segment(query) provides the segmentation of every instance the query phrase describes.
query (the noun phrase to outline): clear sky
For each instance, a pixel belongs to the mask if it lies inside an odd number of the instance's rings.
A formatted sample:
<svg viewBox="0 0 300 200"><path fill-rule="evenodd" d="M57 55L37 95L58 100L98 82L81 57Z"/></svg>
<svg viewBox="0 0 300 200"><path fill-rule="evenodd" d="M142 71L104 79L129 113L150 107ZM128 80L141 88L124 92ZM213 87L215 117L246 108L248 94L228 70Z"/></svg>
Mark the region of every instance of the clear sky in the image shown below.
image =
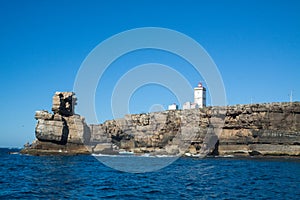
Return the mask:
<svg viewBox="0 0 300 200"><path fill-rule="evenodd" d="M204 1L199 0L191 1L132 0L122 1L110 0L105 1L55 0L32 1L1 0L0 5L0 53L1 113L0 146L21 146L25 143L34 139L34 132L36 121L33 116L36 110L51 110L52 97L55 91L72 91L77 72L88 53L102 41L113 35L126 30L141 27L162 27L172 29L183 33L194 39L202 45L210 55L218 67L223 79L227 97L227 104L246 104L252 102L278 102L289 101L289 92L293 90L293 99L298 102L300 98L300 1L262 1L248 0ZM166 89L153 84L137 90L130 102L130 112L148 112L151 105L173 103L177 99ZM137 59L132 59L130 54L116 61L114 68L109 69L106 78L99 84L98 88L112 84L116 81L120 67L125 66L125 71L132 67L127 60L137 60L141 63L150 61L165 62L173 66L184 65L183 61L175 62L176 58L168 59L168 55L155 51L136 53ZM109 105L110 94L108 86L103 93L97 92L96 101ZM188 69L182 71L191 84L196 85L200 77ZM98 120L103 121L112 116L105 110L97 110ZM151 98L145 98L146 92ZM154 90L156 95L150 95Z"/></svg>

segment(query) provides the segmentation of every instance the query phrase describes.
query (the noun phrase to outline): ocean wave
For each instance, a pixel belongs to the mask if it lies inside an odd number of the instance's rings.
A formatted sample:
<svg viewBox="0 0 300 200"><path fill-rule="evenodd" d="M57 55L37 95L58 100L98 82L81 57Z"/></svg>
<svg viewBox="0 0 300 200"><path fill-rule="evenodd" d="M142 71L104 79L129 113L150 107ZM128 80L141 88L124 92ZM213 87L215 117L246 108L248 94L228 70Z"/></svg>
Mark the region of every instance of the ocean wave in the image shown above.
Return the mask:
<svg viewBox="0 0 300 200"><path fill-rule="evenodd" d="M120 155L122 154L118 155L102 154L97 154L93 153L92 156L99 157L123 157L121 158L126 157L143 157L158 158L169 158L180 157L176 155L159 155L143 154L136 154L130 155L132 154Z"/></svg>

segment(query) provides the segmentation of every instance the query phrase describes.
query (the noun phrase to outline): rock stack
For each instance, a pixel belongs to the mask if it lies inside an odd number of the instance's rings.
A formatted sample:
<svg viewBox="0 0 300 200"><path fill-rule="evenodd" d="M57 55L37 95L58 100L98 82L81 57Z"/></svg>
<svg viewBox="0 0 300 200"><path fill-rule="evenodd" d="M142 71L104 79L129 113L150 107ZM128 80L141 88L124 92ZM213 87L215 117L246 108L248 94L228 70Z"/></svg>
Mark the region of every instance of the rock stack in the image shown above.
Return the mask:
<svg viewBox="0 0 300 200"><path fill-rule="evenodd" d="M86 148L84 144L90 140L90 133L89 128L85 122L85 118L75 114L74 109L76 102L76 98L74 92L56 92L53 97L53 101L52 108L53 113L49 113L48 111L36 111L35 116L37 123L35 131L35 135L37 140L32 144L30 148L26 148L24 149L26 153L37 154L52 154L56 152L70 154L76 154L89 153Z"/></svg>

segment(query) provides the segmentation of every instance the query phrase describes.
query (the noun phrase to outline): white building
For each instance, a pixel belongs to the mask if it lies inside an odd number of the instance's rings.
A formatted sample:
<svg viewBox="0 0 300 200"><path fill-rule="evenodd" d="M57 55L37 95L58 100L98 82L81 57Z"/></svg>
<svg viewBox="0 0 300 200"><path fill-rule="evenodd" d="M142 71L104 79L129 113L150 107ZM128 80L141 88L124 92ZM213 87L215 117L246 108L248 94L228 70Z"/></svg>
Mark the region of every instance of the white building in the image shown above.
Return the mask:
<svg viewBox="0 0 300 200"><path fill-rule="evenodd" d="M183 105L183 110L190 109L191 109L191 102L185 102Z"/></svg>
<svg viewBox="0 0 300 200"><path fill-rule="evenodd" d="M189 102L185 102L183 105L183 110L190 109L194 109L199 108L198 104Z"/></svg>
<svg viewBox="0 0 300 200"><path fill-rule="evenodd" d="M178 110L178 105L177 105L174 103L168 106L168 110Z"/></svg>
<svg viewBox="0 0 300 200"><path fill-rule="evenodd" d="M195 109L199 108L199 105L195 103L192 103L191 105L191 109Z"/></svg>
<svg viewBox="0 0 300 200"><path fill-rule="evenodd" d="M200 109L201 108L206 107L206 87L205 89L202 85L202 83L199 83L197 87L194 88L194 103L198 105Z"/></svg>

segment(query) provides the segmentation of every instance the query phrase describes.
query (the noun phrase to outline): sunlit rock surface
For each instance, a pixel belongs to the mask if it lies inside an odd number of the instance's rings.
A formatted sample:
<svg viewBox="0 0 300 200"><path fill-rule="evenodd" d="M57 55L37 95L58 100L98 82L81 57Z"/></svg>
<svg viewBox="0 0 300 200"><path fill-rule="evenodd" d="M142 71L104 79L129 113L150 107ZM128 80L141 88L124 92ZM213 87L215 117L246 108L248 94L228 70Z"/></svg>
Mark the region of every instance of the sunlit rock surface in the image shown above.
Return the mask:
<svg viewBox="0 0 300 200"><path fill-rule="evenodd" d="M129 114L120 119L108 120L101 124L85 124L85 118L75 113L76 98L74 92L56 92L53 98L52 113L45 111L37 111L35 115L37 122L35 133L37 139L30 147L24 148L23 153L38 154L78 154L101 153L114 154L122 150L137 153L143 153L202 156L211 155L237 155L246 156L250 155L300 156L300 102L241 105L223 107L209 107L198 109L165 111L153 113Z"/></svg>

